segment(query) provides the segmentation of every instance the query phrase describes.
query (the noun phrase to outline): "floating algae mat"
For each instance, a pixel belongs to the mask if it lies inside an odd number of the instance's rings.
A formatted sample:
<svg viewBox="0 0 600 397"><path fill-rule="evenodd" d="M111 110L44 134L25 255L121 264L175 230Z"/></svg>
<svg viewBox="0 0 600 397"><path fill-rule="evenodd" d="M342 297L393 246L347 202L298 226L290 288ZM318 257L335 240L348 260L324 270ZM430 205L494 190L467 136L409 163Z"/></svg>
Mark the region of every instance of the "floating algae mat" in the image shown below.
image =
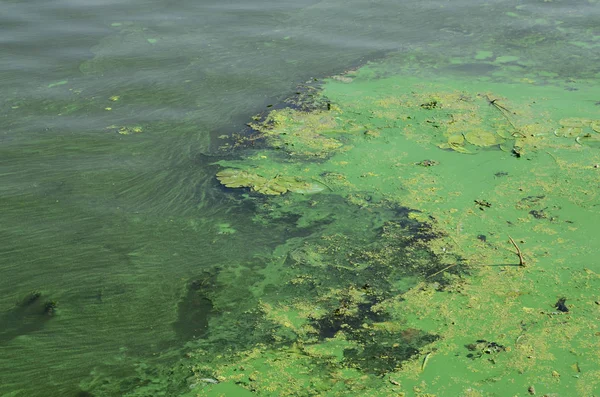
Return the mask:
<svg viewBox="0 0 600 397"><path fill-rule="evenodd" d="M524 83L503 84L484 80L399 75L377 78L368 67L327 82L313 110L277 109L251 122L252 133L224 146L228 150L235 146L236 160L220 160L216 178L224 186L223 194L253 207L256 224L292 223L298 234L268 254L249 262L221 268L192 285L213 305L205 335L187 345L184 358L176 365L147 369L138 364L133 395L244 396L506 396L511 395L588 396L600 394L600 270L597 239L600 221L600 132L600 89L582 81L578 90L568 91L557 85ZM94 395L110 395L119 385L89 382Z"/></svg>

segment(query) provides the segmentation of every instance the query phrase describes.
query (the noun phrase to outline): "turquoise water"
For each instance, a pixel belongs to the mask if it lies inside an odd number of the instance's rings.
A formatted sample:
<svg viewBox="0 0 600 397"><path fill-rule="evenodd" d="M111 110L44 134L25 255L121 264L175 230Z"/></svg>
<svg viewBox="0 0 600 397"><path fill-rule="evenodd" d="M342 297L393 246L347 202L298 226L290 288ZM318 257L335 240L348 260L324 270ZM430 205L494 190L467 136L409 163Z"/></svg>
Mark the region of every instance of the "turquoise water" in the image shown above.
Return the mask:
<svg viewBox="0 0 600 397"><path fill-rule="evenodd" d="M566 81L598 74L600 5L595 1L458 2L326 1L279 2L167 1L3 2L0 6L0 82L2 86L0 152L0 396L76 396L93 380L108 376L126 379L136 358L148 359L181 348L188 342L204 335L213 310L209 301L188 299L190 284L210 281L217 269L258 266L279 244L311 234L310 228L297 228L295 220L283 217L266 225L255 221L256 206L226 192L214 178L217 160L235 158L237 152L219 150L220 136L243 132L251 117L315 87L321 79L385 57L407 60L419 55L414 67L434 66L439 59L473 53L486 58L486 44L502 48L508 58L496 60L501 64L518 54L523 62L514 65L515 74L558 58L546 71ZM460 63L446 68L465 75L489 73L496 66ZM239 285L218 285L241 295ZM556 43L572 43L563 53L551 52L562 46Z"/></svg>

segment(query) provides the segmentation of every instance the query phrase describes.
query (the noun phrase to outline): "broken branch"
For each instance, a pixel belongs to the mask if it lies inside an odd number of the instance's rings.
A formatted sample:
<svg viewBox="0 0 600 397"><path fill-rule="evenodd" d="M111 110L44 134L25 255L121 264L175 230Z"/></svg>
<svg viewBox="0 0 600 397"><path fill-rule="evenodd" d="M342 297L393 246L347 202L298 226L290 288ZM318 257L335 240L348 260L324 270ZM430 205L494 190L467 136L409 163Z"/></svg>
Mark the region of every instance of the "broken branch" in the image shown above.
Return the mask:
<svg viewBox="0 0 600 397"><path fill-rule="evenodd" d="M525 267L525 261L522 253L520 249L516 243L511 236L508 236L510 240L510 241L515 248L517 252L515 253L518 255L519 259L519 266Z"/></svg>

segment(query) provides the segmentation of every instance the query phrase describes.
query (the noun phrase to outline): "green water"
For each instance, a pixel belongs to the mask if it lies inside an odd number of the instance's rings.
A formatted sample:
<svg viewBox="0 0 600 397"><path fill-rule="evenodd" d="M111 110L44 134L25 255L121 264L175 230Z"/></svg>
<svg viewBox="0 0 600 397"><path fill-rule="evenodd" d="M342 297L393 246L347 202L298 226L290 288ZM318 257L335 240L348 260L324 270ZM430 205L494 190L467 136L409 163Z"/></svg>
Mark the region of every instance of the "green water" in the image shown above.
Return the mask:
<svg viewBox="0 0 600 397"><path fill-rule="evenodd" d="M535 248L527 248L528 262L544 255L544 245L560 245L555 233L572 247L552 259L564 264L575 252L577 264L550 275L554 284L566 279L578 284L556 291L536 276L522 306L537 307L536 295L551 300L582 285L586 303L598 282L583 270L597 271L593 236L597 231L597 181L588 173L599 160L594 139L561 136L537 149L527 145L518 165L510 152L472 148L474 156L436 148L448 138L406 127L406 119L393 120L381 109L411 117L411 111L389 98L412 92L432 92L427 101L443 103L448 92L491 93L523 112L515 122L544 124L571 117L598 119L598 71L600 40L597 1L459 2L345 2L325 0L275 4L216 2L27 3L5 2L2 6L0 175L0 395L4 396L223 395L237 396L248 390L264 395L391 395L393 383L383 378L402 366L416 365L436 342L441 356L452 357L451 343L510 334L500 323L498 334L475 336L475 326L464 326L463 333L428 323L393 297L404 295L418 303L426 299L412 291L424 281L459 289L453 282L475 276L473 255L492 255L462 235L484 235L498 249L506 227L485 217L515 223L528 213L494 213L503 203L517 200L500 173L528 175L527 161L543 172L522 180L529 197L548 196L539 206L519 205L578 223L574 238L568 224L539 226L517 238L536 239ZM335 149L313 135L293 141L246 140L248 124L287 104L313 111L318 121L292 116L280 119L283 126L310 124L341 144ZM214 175L229 166L247 168L268 178L290 175L320 188L321 193L273 196L222 187ZM588 363L580 363L588 385L563 383L562 394L594 395L598 363L589 354L595 344L571 344ZM458 395L485 382L456 371L426 380L438 395ZM492 210L467 211L466 201L451 201L458 190L469 200L490 200ZM398 374L413 395L425 395L427 388L409 376ZM450 359L440 362L431 358L428 369L461 367ZM437 238L451 228L461 249ZM485 123L504 118L489 107L483 109ZM441 297L434 294L426 304L439 314ZM413 165L428 158L441 162L439 168ZM449 117L443 111L431 120L417 119L423 126ZM561 186L560 177L575 187L552 190L546 183ZM515 255L505 250L498 260L510 263ZM463 376L455 389L439 386ZM581 323L591 327L592 306ZM495 374L504 388L511 376ZM578 341L589 337L570 328ZM483 294L472 281L473 296ZM347 73L369 62L370 67Z"/></svg>

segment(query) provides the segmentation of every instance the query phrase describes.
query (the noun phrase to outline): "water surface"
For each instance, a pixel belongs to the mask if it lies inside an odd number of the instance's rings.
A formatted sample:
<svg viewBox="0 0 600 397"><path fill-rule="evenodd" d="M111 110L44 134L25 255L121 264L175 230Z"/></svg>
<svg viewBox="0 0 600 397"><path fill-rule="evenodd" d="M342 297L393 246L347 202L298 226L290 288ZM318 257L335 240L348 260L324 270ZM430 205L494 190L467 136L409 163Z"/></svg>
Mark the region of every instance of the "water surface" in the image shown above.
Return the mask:
<svg viewBox="0 0 600 397"><path fill-rule="evenodd" d="M536 69L568 82L598 74L598 4L594 1L559 1L423 2L314 0L278 2L166 1L3 2L0 23L2 101L0 105L0 223L0 394L8 396L74 396L110 375L112 380L130 377L134 358L152 358L206 334L209 317L217 311L212 304L189 292L215 275L215 269L257 266L280 244L310 235L313 229L297 227L297 219L281 219L266 224L256 221L256 207L231 195L214 179L219 159L233 159L238 153L219 150L219 136L242 132L253 116L309 90L321 79L390 56L415 68L434 68L444 58L444 70L468 76L490 75L507 62L517 76ZM240 285L222 286L244 299ZM451 61L469 55L475 60L470 63ZM492 48L494 60L477 63L477 57L485 60ZM133 386L123 382L123 393ZM94 372L105 364L110 370Z"/></svg>

